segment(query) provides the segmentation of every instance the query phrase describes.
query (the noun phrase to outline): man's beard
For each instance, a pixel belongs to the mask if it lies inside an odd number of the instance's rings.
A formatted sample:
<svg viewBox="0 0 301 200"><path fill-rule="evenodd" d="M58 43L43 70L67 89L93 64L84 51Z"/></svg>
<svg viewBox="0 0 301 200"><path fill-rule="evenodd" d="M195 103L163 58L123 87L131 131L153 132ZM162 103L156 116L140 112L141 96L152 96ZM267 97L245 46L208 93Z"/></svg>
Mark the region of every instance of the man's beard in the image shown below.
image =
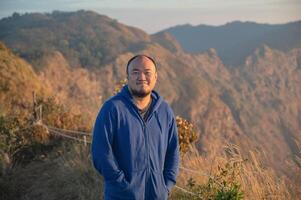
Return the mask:
<svg viewBox="0 0 301 200"><path fill-rule="evenodd" d="M147 96L152 92L150 91L145 91L131 90L132 97L133 96L140 98L143 98Z"/></svg>

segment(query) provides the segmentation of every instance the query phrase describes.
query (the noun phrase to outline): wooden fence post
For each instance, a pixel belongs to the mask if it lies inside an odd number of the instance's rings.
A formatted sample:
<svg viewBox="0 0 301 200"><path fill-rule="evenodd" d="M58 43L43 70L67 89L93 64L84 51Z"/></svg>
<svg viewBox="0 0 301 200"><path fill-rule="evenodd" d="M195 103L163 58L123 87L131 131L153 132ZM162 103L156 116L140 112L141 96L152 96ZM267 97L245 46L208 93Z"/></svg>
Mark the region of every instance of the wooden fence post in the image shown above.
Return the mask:
<svg viewBox="0 0 301 200"><path fill-rule="evenodd" d="M82 136L84 137L84 145L87 146L87 142L86 135Z"/></svg>

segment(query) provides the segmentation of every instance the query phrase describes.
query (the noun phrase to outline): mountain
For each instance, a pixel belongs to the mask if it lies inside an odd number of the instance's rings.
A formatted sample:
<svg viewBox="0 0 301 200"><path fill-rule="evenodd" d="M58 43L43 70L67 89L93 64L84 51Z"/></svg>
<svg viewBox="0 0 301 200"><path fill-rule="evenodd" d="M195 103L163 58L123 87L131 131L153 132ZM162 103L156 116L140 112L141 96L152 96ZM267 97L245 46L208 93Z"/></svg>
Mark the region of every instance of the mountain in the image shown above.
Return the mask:
<svg viewBox="0 0 301 200"><path fill-rule="evenodd" d="M72 67L98 67L111 61L118 55L131 49L140 49L145 43L149 42L150 38L146 33L138 29L122 25L116 21L105 16L88 11L80 11L73 13L55 11L51 14L43 14L37 13L20 15L16 14L10 17L0 20L0 39L17 54L26 59L33 65L35 59L41 56L54 51L60 51L69 62Z"/></svg>
<svg viewBox="0 0 301 200"><path fill-rule="evenodd" d="M216 49L219 56L225 65L237 66L243 64L244 60L253 52L262 45L266 45L272 48L284 51L286 52L294 48L301 48L301 21L291 22L292 23L274 25L266 24L259 24L252 22L244 22L237 21L218 26L201 25L195 26L186 24L173 27L164 30L161 32L167 32L174 36L181 45L185 51L192 53L204 52L211 48Z"/></svg>
<svg viewBox="0 0 301 200"><path fill-rule="evenodd" d="M232 76L231 83L231 89L224 84L222 91L221 97L231 110L241 130L251 136L252 140L260 151L267 153L266 161L276 168L291 177L296 182L301 178L299 172L301 164L300 160L301 152L301 129L300 118L301 104L300 106L301 91L298 86L301 82L300 78L301 76L300 63L301 49L295 49L291 50L286 53L263 45L248 57L244 66L233 70L233 74L237 74L239 76ZM292 165L291 161L296 166L288 170L285 166Z"/></svg>
<svg viewBox="0 0 301 200"><path fill-rule="evenodd" d="M182 47L181 46L175 38L168 33L166 32L160 32L156 34L153 34L151 37L153 42L159 43L162 46L172 52L177 52L182 51Z"/></svg>
<svg viewBox="0 0 301 200"><path fill-rule="evenodd" d="M195 158L191 159L192 154L184 157L183 164L200 168L204 171L210 172L212 167L219 167L214 162L222 162L226 159L235 159L229 155L228 143L236 146L234 152L249 160L242 181L246 191L246 198L267 198L271 195L278 195L284 198L291 193L295 196L301 193L300 189L301 171L300 159L301 129L301 106L300 102L301 92L299 87L301 80L301 48L279 50L268 45L260 45L248 54L240 66L236 68L228 67L220 57L218 49L211 48L201 53L188 53L183 51L184 47L172 34L165 32L149 35L142 31L119 23L108 17L89 11L67 12L56 12L49 14L41 14L37 13L20 15L16 15L0 20L0 38L10 50L3 46L0 57L9 56L9 66L2 69L1 80L12 80L12 84L18 84L11 77L22 77L22 71L30 69L25 77L39 83L39 87L26 87L19 91L17 86L14 93L1 92L2 99L9 99L15 96L22 101L22 90L26 91L37 90L42 86L49 89L51 95L55 95L60 102L71 107L73 111L84 116L86 122L91 128L99 108L104 101L112 95L116 85L126 77L125 67L129 58L136 54L147 54L155 58L158 65L158 84L156 89L171 105L175 113L193 122L199 134L199 138L194 149L200 154ZM76 45L80 43L91 53L85 54ZM64 40L69 44L67 48L61 48L59 40ZM115 45L109 45L105 42L96 43L98 37ZM8 61L1 59L0 66L4 66ZM97 49L101 50L103 57L96 55ZM26 64L13 65L19 61ZM18 66L14 73L9 72ZM84 62L87 58L90 62Z"/></svg>

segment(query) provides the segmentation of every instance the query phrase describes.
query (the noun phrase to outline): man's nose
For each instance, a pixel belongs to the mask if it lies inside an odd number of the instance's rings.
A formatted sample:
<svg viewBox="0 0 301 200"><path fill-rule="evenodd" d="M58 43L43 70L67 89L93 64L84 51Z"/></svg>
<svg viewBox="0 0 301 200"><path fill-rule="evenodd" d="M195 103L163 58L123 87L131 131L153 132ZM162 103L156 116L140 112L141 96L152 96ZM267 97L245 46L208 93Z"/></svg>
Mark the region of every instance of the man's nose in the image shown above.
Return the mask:
<svg viewBox="0 0 301 200"><path fill-rule="evenodd" d="M142 72L138 74L138 80L146 80L146 75Z"/></svg>

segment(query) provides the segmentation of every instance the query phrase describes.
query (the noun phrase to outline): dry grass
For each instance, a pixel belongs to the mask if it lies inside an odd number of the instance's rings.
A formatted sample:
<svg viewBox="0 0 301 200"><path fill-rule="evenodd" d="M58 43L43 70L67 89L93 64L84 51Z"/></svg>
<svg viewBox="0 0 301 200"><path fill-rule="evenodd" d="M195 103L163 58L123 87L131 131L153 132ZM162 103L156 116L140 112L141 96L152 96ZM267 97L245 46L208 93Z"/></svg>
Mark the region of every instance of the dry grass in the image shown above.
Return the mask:
<svg viewBox="0 0 301 200"><path fill-rule="evenodd" d="M61 148L56 150L55 158L50 158L43 161L34 161L27 166L14 169L13 174L1 178L0 184L1 188L5 189L6 191L1 192L0 197L4 200L13 200L17 199L26 200L31 200L35 199L44 200L62 200L60 199L69 200L97 200L101 199L102 189L102 180L93 167L89 156L90 148L86 147L81 144L74 143L72 144L66 144Z"/></svg>
<svg viewBox="0 0 301 200"><path fill-rule="evenodd" d="M209 176L217 174L220 166L224 166L226 163L233 162L239 162L241 164L237 173L237 181L239 182L244 193L244 198L253 200L264 199L286 199L295 199L290 193L290 188L286 185L285 180L281 177L277 177L275 173L272 169L264 167L259 158L261 158L263 153L256 151L249 151L247 158L243 157L239 150L239 148L234 145L228 145L224 147L225 156L211 157L200 156L196 148L191 148L189 153L188 153L183 157L181 162L184 167L198 171L200 173L191 173L181 169L177 185L185 188L189 178L193 178L200 185L207 183Z"/></svg>
<svg viewBox="0 0 301 200"><path fill-rule="evenodd" d="M33 199L46 200L67 199L90 200L97 200L102 199L102 192L103 184L102 179L95 170L92 165L90 155L90 148L78 143L65 143L61 148L53 150L52 157L47 158L43 161L34 161L28 165L22 168L16 168L12 174L5 177L1 177L0 184L2 192L0 196L2 200L14 200L18 199L25 200ZM250 151L247 160L241 154L237 147L233 145L228 145L224 147L225 155L213 158L209 157L201 156L195 148L190 148L189 152L182 157L181 166L198 171L200 173L193 173L181 170L177 183L178 186L186 188L187 179L192 178L199 184L207 184L209 176L217 174L219 166L223 166L229 162L239 162L241 163L237 176L238 181L241 185L245 199L293 199L283 179L277 177L272 169L265 168L258 158L262 156L262 152ZM172 194L170 199L190 199L188 198L178 198L177 194L182 193L177 188L173 188Z"/></svg>

